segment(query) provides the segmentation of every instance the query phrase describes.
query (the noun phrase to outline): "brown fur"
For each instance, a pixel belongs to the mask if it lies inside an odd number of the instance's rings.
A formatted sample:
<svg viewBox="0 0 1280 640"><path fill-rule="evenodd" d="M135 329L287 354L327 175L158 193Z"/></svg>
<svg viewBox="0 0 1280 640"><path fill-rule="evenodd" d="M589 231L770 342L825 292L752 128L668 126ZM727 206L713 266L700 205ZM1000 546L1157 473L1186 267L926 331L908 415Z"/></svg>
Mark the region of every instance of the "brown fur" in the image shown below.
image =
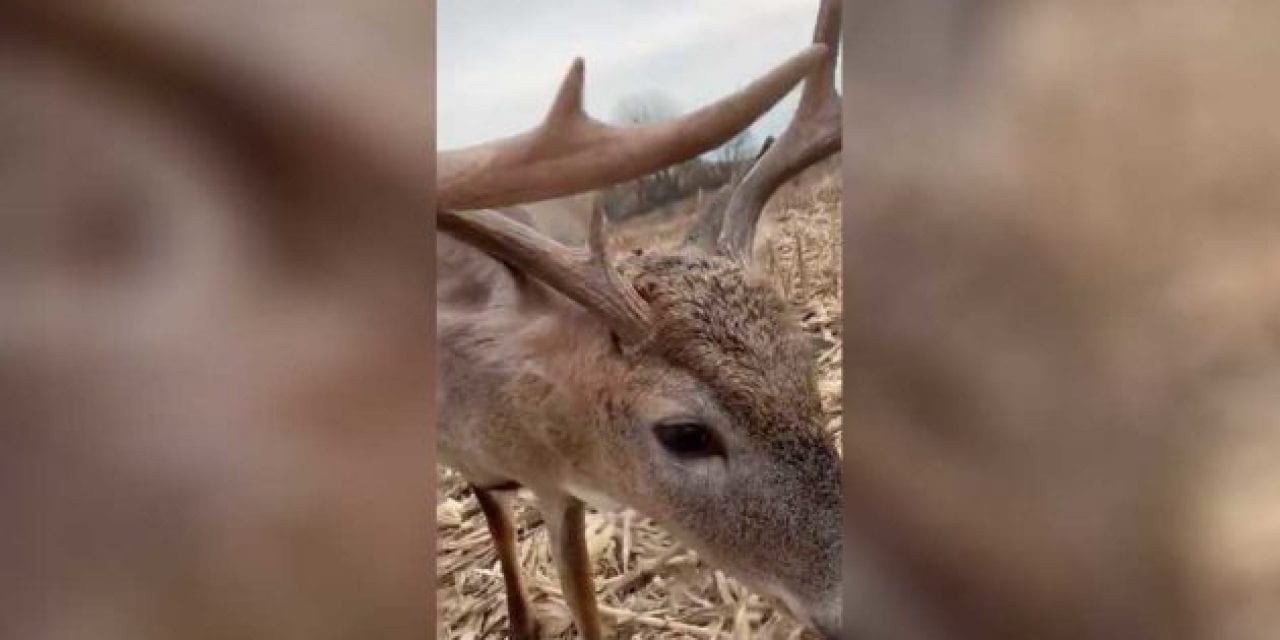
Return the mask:
<svg viewBox="0 0 1280 640"><path fill-rule="evenodd" d="M619 268L651 306L655 321L654 337L637 350L619 349L602 322L535 281L523 279L449 239L441 238L441 256L453 256L450 280L482 273L494 278L492 288L508 296L466 313L443 304L439 323L445 391L441 437L442 456L474 481L514 480L542 495L558 496L583 487L657 518L713 561L765 591L786 590L793 604L830 603L839 598L840 490L837 453L819 428L819 405L813 378L813 354L779 296L762 280L751 276L737 263L691 250L630 256ZM671 403L706 418L727 444L728 464L711 484L692 485L651 436L652 421ZM496 309L523 307L522 315L497 315ZM828 608L816 622L835 628Z"/></svg>

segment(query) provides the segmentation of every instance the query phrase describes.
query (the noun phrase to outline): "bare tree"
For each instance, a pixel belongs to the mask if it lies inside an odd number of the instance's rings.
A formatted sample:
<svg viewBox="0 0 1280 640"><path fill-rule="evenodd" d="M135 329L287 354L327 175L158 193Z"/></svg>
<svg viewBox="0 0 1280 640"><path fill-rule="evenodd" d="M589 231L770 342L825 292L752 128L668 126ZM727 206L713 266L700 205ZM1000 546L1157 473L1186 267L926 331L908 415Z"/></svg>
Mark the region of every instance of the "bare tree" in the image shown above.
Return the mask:
<svg viewBox="0 0 1280 640"><path fill-rule="evenodd" d="M680 115L681 110L677 103L668 95L658 90L644 92L628 95L618 101L613 110L613 121L619 124L631 125L644 124L672 119Z"/></svg>
<svg viewBox="0 0 1280 640"><path fill-rule="evenodd" d="M703 163L696 157L685 162L661 168L628 184L621 185L614 190L615 197L610 199L617 203L620 195L628 201L624 207L613 207L615 215L623 216L674 201L684 195L683 177L695 171ZM627 96L619 100L613 111L613 122L622 125L641 125L671 120L681 115L682 110L674 100L661 91L653 90Z"/></svg>
<svg viewBox="0 0 1280 640"><path fill-rule="evenodd" d="M723 180L728 180L736 170L752 160L758 151L755 138L750 129L746 129L731 139L716 151L713 156L718 165L717 169Z"/></svg>

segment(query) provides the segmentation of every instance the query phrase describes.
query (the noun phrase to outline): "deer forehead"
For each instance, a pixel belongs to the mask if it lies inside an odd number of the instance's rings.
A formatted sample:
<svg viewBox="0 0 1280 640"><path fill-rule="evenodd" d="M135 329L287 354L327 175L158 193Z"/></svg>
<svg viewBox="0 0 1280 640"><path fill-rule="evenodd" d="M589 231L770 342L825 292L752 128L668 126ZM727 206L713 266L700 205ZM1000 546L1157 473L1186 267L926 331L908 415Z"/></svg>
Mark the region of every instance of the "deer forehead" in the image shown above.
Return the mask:
<svg viewBox="0 0 1280 640"><path fill-rule="evenodd" d="M677 337L699 338L719 342L749 353L764 353L767 349L790 343L799 336L799 330L780 295L767 281L731 260L690 249L676 252L636 256L621 265L637 291L654 309L658 334L680 333Z"/></svg>
<svg viewBox="0 0 1280 640"><path fill-rule="evenodd" d="M732 260L698 253L682 252L637 256L621 265L641 296L652 305L656 329L650 350L667 363L687 371L712 391L718 401L752 436L793 441L798 431L811 436L818 432L816 424L820 409L814 378L814 362L807 342L778 293L766 282Z"/></svg>

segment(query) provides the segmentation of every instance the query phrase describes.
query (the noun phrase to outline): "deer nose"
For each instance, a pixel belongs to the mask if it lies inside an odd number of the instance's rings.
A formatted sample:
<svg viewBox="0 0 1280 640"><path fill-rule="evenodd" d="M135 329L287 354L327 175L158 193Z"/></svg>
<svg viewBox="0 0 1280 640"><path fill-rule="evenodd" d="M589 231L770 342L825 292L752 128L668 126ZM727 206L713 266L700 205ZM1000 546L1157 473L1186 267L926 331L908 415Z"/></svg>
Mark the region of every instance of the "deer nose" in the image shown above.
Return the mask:
<svg viewBox="0 0 1280 640"><path fill-rule="evenodd" d="M817 632L826 640L843 640L841 619L842 619L841 602L838 591L832 596L809 602L807 606L784 590L778 590L771 592L790 613L802 624Z"/></svg>
<svg viewBox="0 0 1280 640"><path fill-rule="evenodd" d="M838 620L832 622L814 621L814 628L825 640L844 640L841 626Z"/></svg>
<svg viewBox="0 0 1280 640"><path fill-rule="evenodd" d="M827 640L844 640L840 609L837 609L833 612L820 615L814 615L812 619L812 626L821 636Z"/></svg>

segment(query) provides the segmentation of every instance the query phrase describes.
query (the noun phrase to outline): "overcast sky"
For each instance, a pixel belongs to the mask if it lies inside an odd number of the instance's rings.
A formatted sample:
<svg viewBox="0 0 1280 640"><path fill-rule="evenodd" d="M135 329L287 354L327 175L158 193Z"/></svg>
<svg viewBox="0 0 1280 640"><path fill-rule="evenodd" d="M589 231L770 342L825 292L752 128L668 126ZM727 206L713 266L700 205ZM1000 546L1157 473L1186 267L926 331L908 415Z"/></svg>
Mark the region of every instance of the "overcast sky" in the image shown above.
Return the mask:
<svg viewBox="0 0 1280 640"><path fill-rule="evenodd" d="M686 112L738 89L810 43L819 0L443 0L438 3L438 142L441 149L455 148L527 130L541 119L574 56L582 56L586 63L586 111L598 119L611 120L617 103L628 96L658 92L667 95L675 106ZM757 141L780 131L798 100L798 89L752 128Z"/></svg>

